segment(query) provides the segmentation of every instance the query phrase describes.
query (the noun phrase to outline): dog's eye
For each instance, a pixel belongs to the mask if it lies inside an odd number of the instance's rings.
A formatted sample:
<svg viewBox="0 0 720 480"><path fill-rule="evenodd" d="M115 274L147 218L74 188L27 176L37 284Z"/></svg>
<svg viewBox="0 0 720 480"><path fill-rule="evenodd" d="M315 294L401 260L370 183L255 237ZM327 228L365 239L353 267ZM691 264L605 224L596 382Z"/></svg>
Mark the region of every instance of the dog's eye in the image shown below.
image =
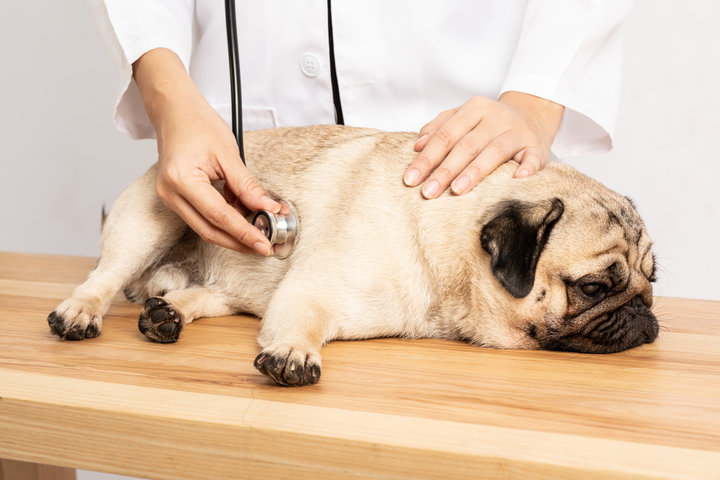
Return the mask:
<svg viewBox="0 0 720 480"><path fill-rule="evenodd" d="M593 298L603 293L606 288L604 284L598 283L587 283L580 286L580 289L583 294L588 297Z"/></svg>

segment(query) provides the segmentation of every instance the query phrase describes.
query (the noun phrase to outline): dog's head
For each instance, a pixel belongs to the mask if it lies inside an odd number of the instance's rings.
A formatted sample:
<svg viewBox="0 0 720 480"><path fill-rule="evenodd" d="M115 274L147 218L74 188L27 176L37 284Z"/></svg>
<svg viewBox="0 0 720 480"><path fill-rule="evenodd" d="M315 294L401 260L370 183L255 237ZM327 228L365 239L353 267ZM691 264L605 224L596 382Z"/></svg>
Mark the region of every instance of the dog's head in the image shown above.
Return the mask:
<svg viewBox="0 0 720 480"><path fill-rule="evenodd" d="M594 353L608 353L620 351L654 341L658 333L658 323L650 309L653 300L652 283L655 279L655 263L650 240L643 223L631 201L594 182L587 186L582 178L581 186L572 182L570 190L548 191L544 187L545 199L509 200L499 202L483 221L479 242L487 255L496 286L492 314L504 320L486 343L501 347L558 350Z"/></svg>

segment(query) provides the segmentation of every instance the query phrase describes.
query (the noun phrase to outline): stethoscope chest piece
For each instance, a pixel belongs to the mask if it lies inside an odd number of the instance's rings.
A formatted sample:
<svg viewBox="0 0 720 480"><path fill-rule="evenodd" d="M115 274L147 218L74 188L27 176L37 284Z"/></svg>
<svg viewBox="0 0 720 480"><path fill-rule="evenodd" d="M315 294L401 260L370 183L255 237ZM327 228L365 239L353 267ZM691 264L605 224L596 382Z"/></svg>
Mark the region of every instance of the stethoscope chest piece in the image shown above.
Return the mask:
<svg viewBox="0 0 720 480"><path fill-rule="evenodd" d="M278 200L281 206L280 211L276 214L272 212L265 210L258 211L253 214L251 223L265 235L273 246L275 257L283 259L290 255L294 247L299 231L299 221L294 206L289 202L282 200Z"/></svg>

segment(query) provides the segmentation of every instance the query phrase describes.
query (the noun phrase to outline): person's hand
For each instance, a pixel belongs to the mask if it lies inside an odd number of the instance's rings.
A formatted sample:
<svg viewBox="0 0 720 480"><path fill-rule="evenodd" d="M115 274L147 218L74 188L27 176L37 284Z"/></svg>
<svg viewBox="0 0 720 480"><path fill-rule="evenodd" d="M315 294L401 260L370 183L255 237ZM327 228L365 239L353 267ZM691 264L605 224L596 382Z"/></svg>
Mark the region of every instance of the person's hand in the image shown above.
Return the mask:
<svg viewBox="0 0 720 480"><path fill-rule="evenodd" d="M253 251L262 255L272 255L272 248L266 237L256 228L248 223L242 214L263 209L278 212L281 206L266 195L262 188L242 163L234 136L225 122L205 100L187 75L178 57L169 50L157 49L146 53L134 65L134 74L157 135L159 162L156 190L165 205L180 215L186 223L206 241L241 252ZM210 183L217 180L225 180L224 197Z"/></svg>
<svg viewBox="0 0 720 480"><path fill-rule="evenodd" d="M246 253L250 248L261 255L270 255L272 251L269 241L259 230L249 224L243 216L251 211L266 209L278 213L280 205L268 198L262 188L242 163L234 136L222 118L203 100L202 102L189 102L181 108L167 112L158 130L159 167L156 188L158 194L167 207L178 213L205 241ZM210 183L216 180L225 180L224 197Z"/></svg>
<svg viewBox="0 0 720 480"><path fill-rule="evenodd" d="M414 187L423 183L422 194L427 199L436 198L450 186L453 193L459 195L469 191L504 162L514 159L521 163L513 175L519 177L530 176L546 165L550 158L550 149L560 123L564 107L548 100L519 92L506 92L496 101L481 97L472 98L460 107L443 112L422 128L414 150L419 153L406 170L403 179L406 185Z"/></svg>

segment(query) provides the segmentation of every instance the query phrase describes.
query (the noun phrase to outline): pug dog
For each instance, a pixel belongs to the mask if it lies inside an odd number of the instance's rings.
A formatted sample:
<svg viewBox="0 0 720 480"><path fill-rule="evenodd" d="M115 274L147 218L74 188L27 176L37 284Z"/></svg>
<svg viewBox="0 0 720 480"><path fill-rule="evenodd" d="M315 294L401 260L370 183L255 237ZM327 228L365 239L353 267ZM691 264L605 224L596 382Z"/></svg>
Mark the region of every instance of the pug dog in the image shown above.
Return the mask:
<svg viewBox="0 0 720 480"><path fill-rule="evenodd" d="M555 162L529 178L511 178L517 163L505 163L467 194L456 196L447 192L431 202L401 182L402 174L412 159L416 134L333 126L321 126L246 132L247 166L272 197L293 202L301 225L293 252L285 259L242 254L204 242L176 214L166 208L155 193L156 166L129 186L115 203L103 227L101 257L87 279L47 317L52 332L63 340L82 340L101 334L102 319L116 293L123 288L128 299L144 305L139 317L139 330L149 339L159 343L176 342L186 325L198 318L248 313L262 318L258 340L261 350L253 365L280 385L297 386L317 383L321 373L320 347L333 340L381 337L436 338L467 341L480 346L507 349L541 349L593 353L617 352L656 340L659 323L651 311L656 268L649 235L632 202L567 165Z"/></svg>

